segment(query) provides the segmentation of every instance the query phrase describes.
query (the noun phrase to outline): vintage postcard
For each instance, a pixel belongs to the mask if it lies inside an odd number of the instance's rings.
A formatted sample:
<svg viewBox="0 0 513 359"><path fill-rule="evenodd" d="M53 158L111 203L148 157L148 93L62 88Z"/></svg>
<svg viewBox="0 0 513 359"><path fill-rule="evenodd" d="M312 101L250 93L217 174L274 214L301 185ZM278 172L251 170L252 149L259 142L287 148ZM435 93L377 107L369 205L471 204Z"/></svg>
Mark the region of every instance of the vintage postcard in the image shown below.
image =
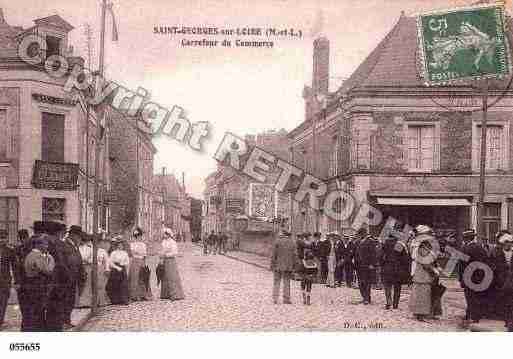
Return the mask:
<svg viewBox="0 0 513 359"><path fill-rule="evenodd" d="M303 0L219 0L171 1L115 0L47 1L21 0L0 5L0 338L19 335L4 348L10 353L43 351L44 341L19 337L25 333L86 332L420 332L513 332L513 104L512 77L513 3L506 1L440 0L325 1Z"/></svg>

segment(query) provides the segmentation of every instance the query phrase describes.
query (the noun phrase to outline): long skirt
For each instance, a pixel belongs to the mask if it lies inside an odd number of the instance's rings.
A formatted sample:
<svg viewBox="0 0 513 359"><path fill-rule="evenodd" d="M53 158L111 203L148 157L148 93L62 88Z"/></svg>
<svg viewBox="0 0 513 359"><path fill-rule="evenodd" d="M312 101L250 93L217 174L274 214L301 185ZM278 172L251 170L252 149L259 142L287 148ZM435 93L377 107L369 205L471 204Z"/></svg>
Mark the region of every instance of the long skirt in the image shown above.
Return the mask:
<svg viewBox="0 0 513 359"><path fill-rule="evenodd" d="M111 303L110 302L110 301L106 291L106 286L108 281L109 275L109 273L105 271L101 270L101 272L99 269L98 278L98 305L101 306L105 306Z"/></svg>
<svg viewBox="0 0 513 359"><path fill-rule="evenodd" d="M75 307L79 308L90 307L92 302L92 264L83 264L83 269L86 274L86 281L80 291L77 291L77 298L76 302Z"/></svg>
<svg viewBox="0 0 513 359"><path fill-rule="evenodd" d="M106 287L106 291L112 304L129 304L129 286L126 268L124 266L121 271L114 269L111 270L109 278Z"/></svg>
<svg viewBox="0 0 513 359"><path fill-rule="evenodd" d="M184 295L180 276L178 270L175 258L164 258L164 277L161 286L161 299L167 299L176 300L185 299Z"/></svg>
<svg viewBox="0 0 513 359"><path fill-rule="evenodd" d="M335 286L335 276L336 264L336 260L335 258L330 256L328 262L328 270L327 285L333 287Z"/></svg>
<svg viewBox="0 0 513 359"><path fill-rule="evenodd" d="M85 284L83 288L79 294L77 290L77 297L75 307L78 308L82 308L91 307L92 303L92 265L87 264L84 265L84 269L87 274L87 279ZM109 298L106 292L106 287L108 279L109 273L99 268L98 269L97 288L98 302L98 306L107 306L110 302Z"/></svg>
<svg viewBox="0 0 513 359"><path fill-rule="evenodd" d="M413 314L420 315L428 315L432 314L431 291L431 284L427 283L414 283L413 286L409 301L409 309Z"/></svg>
<svg viewBox="0 0 513 359"><path fill-rule="evenodd" d="M129 288L130 298L132 301L149 300L151 299L151 288L147 288L145 284L141 279L140 274L141 270L144 266L144 259L136 258L132 258L130 262L130 268L128 276L129 280Z"/></svg>

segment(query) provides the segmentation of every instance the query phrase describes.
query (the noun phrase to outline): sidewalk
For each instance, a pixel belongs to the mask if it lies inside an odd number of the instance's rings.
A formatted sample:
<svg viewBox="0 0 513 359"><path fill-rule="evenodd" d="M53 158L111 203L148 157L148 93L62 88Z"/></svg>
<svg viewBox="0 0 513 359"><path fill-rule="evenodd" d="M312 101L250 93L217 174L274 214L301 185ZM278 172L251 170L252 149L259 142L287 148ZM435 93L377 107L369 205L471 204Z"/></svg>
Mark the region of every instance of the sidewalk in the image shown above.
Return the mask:
<svg viewBox="0 0 513 359"><path fill-rule="evenodd" d="M14 304L8 306L5 318L4 326L0 332L20 332L21 317L21 313L18 306ZM76 326L70 331L80 331L81 328L89 318L90 312L91 312L89 308L84 309L74 309L72 313L72 323Z"/></svg>

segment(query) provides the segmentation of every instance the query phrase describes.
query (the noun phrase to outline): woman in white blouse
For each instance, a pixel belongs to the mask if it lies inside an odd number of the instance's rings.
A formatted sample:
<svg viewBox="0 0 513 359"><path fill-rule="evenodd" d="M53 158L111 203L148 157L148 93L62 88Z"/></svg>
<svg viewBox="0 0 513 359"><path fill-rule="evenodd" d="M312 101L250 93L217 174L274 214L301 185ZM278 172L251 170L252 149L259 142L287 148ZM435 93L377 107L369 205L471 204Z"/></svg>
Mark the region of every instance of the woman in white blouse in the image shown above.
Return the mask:
<svg viewBox="0 0 513 359"><path fill-rule="evenodd" d="M107 283L106 290L112 304L122 304L126 305L129 304L129 286L127 273L130 262L128 254L123 248L122 239L118 237L114 239L111 248L112 252L111 253L108 262L110 269L110 275Z"/></svg>
<svg viewBox="0 0 513 359"><path fill-rule="evenodd" d="M165 227L164 234L164 239L162 242L161 260L163 261L164 269L164 275L162 279L161 290L161 299L180 300L185 298L184 295L181 280L177 266L176 257L178 254L178 246L174 238L174 235L171 229Z"/></svg>
<svg viewBox="0 0 513 359"><path fill-rule="evenodd" d="M82 238L82 243L79 248L82 259L82 264L84 268L84 272L87 273L87 279L77 298L76 307L82 308L85 307L90 307L92 302L92 273L93 253L92 236L84 234ZM108 272L110 269L108 263L108 253L102 248L98 248L97 254L98 272L98 279L97 283L98 291L98 305L103 306L108 304L108 299L105 292L105 289L108 277Z"/></svg>
<svg viewBox="0 0 513 359"><path fill-rule="evenodd" d="M146 285L146 284L141 277L141 272L146 266L147 248L142 238L143 232L138 226L133 233L133 239L130 243L131 260L128 278L129 276L129 289L130 297L131 301L152 300L151 287Z"/></svg>

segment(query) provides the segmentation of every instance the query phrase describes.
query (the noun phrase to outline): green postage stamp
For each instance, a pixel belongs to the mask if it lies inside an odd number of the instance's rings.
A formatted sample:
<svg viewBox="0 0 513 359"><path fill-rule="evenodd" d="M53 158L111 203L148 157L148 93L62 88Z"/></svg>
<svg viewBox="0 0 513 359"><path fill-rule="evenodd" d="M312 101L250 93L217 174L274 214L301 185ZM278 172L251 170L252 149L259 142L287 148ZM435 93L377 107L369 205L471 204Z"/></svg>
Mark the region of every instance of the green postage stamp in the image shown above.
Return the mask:
<svg viewBox="0 0 513 359"><path fill-rule="evenodd" d="M434 12L418 16L417 22L421 65L421 75L427 85L441 85L462 81L489 78L502 78L510 74L510 65L509 48L505 34L505 18L504 7L497 5L489 5L476 7Z"/></svg>

